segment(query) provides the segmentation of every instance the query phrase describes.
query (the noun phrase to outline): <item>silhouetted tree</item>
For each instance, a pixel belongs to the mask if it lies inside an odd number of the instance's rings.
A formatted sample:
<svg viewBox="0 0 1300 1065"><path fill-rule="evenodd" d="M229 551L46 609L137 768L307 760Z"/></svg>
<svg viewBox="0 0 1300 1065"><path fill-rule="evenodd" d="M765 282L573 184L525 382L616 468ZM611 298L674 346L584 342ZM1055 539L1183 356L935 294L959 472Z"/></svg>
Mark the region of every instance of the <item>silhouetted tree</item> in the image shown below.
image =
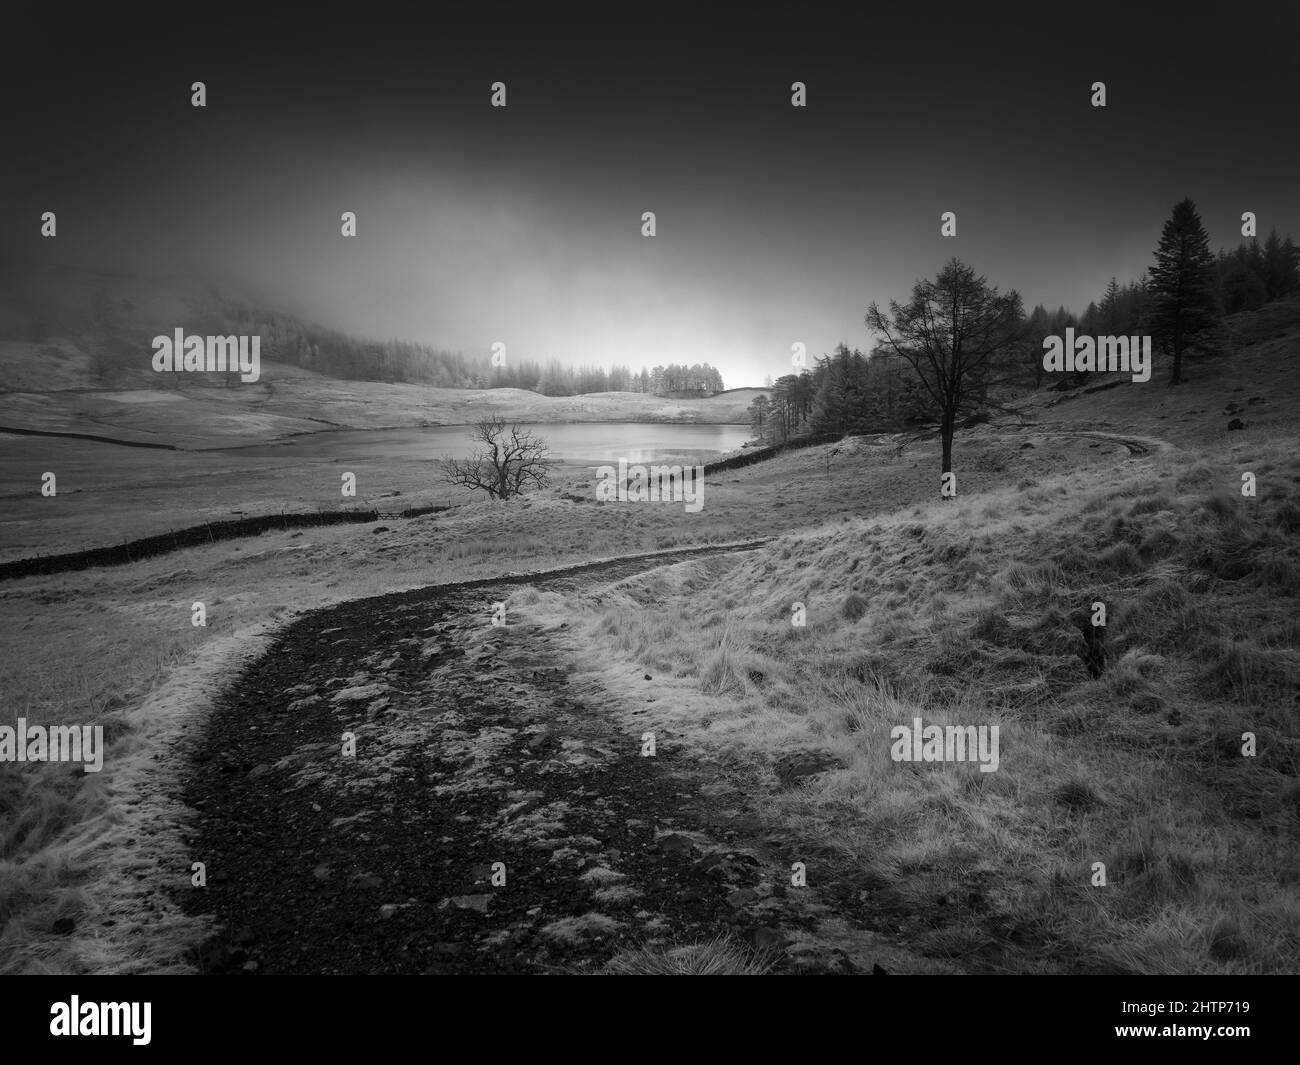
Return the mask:
<svg viewBox="0 0 1300 1065"><path fill-rule="evenodd" d="M1297 253L1289 236L1284 240L1279 240L1276 230L1272 230L1264 245L1263 254L1264 279L1268 300L1274 300L1283 298L1295 291L1300 285L1297 276Z"/></svg>
<svg viewBox="0 0 1300 1065"><path fill-rule="evenodd" d="M547 448L544 442L530 431L513 424L507 425L502 419L494 415L479 420L471 429L470 439L484 445L468 459L446 459L441 462L447 480L453 485L484 490L494 499L507 499L528 489L546 487L552 462L547 457Z"/></svg>
<svg viewBox="0 0 1300 1065"><path fill-rule="evenodd" d="M1170 385L1182 383L1182 355L1191 344L1203 339L1218 320L1213 257L1210 251L1208 237L1192 200L1187 198L1177 204L1163 229L1149 283L1148 325L1154 339L1173 356Z"/></svg>
<svg viewBox="0 0 1300 1065"><path fill-rule="evenodd" d="M869 391L866 383L867 373L866 360L860 351L851 351L846 344L840 343L832 355L819 360L815 374L817 385L812 407L812 428L818 432L843 432L863 431L869 412Z"/></svg>
<svg viewBox="0 0 1300 1065"><path fill-rule="evenodd" d="M1118 335L1120 331L1120 312L1121 290L1116 278L1112 276L1099 306L1099 324L1104 331L1106 335Z"/></svg>
<svg viewBox="0 0 1300 1065"><path fill-rule="evenodd" d="M1013 347L1024 335L1024 317L1020 295L1013 290L1001 295L970 267L953 258L933 280L918 280L906 306L890 300L888 316L873 302L865 318L867 327L883 335L888 346L910 366L928 395L939 418L942 443L942 473L952 470L952 441L959 415L975 401L982 399L989 382L989 372L997 356Z"/></svg>
<svg viewBox="0 0 1300 1065"><path fill-rule="evenodd" d="M1219 274L1219 293L1221 308L1226 315L1248 310L1256 310L1269 300L1265 281L1250 267L1244 249L1239 249L1238 254L1222 253L1218 262Z"/></svg>

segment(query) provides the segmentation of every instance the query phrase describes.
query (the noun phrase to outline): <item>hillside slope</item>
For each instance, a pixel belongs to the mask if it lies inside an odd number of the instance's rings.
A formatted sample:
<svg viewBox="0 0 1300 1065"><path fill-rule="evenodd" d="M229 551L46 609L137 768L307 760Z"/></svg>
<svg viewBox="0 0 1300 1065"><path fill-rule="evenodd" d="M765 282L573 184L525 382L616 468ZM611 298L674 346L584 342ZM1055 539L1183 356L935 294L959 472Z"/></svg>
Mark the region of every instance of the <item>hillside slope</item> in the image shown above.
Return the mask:
<svg viewBox="0 0 1300 1065"><path fill-rule="evenodd" d="M958 436L954 460L966 489L956 502L917 501L890 512L790 533L730 565L690 563L594 597L522 593L507 606L532 623L581 620L570 636L570 653L616 686L634 670L674 679L641 719L645 727L725 762L768 765L771 794L762 800L772 831L793 838L821 884L834 884L844 910L932 957L982 971L1194 973L1300 972L1300 464L1294 404L1300 333L1286 308L1273 307L1258 335L1235 355L1195 362L1185 387L1139 386L1039 395L1032 427L986 426ZM893 729L928 724L1000 728L1000 760L994 772L969 763L896 761ZM1015 486L981 486L979 472L1007 436L1023 441L994 461L1024 462L1025 475ZM1071 428L1085 434L1044 468L1039 451L1043 438ZM1140 441L1125 462L1096 449L1109 433ZM1245 408L1245 430L1228 432L1229 403ZM1256 494L1243 494L1243 474L1254 475ZM792 758L803 768L793 786L787 779ZM1092 625L1098 602L1105 605L1105 625ZM873 449L853 446L867 464Z"/></svg>

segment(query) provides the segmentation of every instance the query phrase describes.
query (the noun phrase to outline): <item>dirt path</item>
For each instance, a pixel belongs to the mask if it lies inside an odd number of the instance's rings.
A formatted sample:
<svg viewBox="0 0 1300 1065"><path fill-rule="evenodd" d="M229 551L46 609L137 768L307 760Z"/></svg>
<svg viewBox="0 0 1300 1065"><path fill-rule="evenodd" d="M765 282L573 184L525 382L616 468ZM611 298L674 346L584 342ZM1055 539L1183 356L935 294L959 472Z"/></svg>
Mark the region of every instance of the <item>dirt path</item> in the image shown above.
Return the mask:
<svg viewBox="0 0 1300 1065"><path fill-rule="evenodd" d="M1121 444L1127 448L1131 456L1146 454L1153 451L1160 452L1175 450L1174 445L1162 439L1153 437L1095 431L1079 431L1070 434L1079 437Z"/></svg>
<svg viewBox="0 0 1300 1065"><path fill-rule="evenodd" d="M753 781L723 780L682 758L643 757L641 735L618 724L586 688L574 691L544 632L521 625L491 626L491 605L525 582L551 587L609 580L732 547L670 552L567 569L527 580L482 581L352 602L309 614L294 623L218 703L183 799L197 814L190 851L207 868L208 886L184 896L190 914L213 913L224 930L201 950L198 964L207 972L305 973L552 972L600 966L618 950L649 942L704 941L724 931L761 948L779 948L820 913L812 893L789 890L789 861L760 839L761 826L733 803ZM801 971L853 971L844 957L801 958ZM343 733L356 735L355 757L343 755ZM787 953L775 951L777 970L795 965Z"/></svg>
<svg viewBox="0 0 1300 1065"><path fill-rule="evenodd" d="M1164 439L1131 433L1121 433L1081 429L1068 423L1046 423L1039 421L1025 421L1015 425L1000 424L983 427L983 437L974 436L971 430L960 430L956 440L966 439L1003 440L1011 441L1028 436L1077 439L1119 444L1125 447L1131 457L1157 452L1176 451L1176 446ZM894 434L898 439L896 455L917 443L938 440L940 431L936 428L917 433ZM981 432L977 426L975 433Z"/></svg>

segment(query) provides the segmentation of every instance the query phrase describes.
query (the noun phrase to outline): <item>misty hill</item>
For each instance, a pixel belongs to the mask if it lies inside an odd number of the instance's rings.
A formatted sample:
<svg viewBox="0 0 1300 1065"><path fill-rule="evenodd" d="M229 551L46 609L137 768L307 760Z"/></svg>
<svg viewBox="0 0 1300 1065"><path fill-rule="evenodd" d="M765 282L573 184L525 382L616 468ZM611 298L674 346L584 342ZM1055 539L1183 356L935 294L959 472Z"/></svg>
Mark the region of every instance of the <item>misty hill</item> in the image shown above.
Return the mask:
<svg viewBox="0 0 1300 1065"><path fill-rule="evenodd" d="M314 323L272 304L240 281L183 277L155 278L61 267L23 273L7 269L0 290L0 339L10 342L0 374L0 390L45 391L66 388L138 389L160 387L148 361L152 337L183 328L187 334L260 336L261 360L347 380L421 384L442 388L513 387L558 396L627 391L674 399L705 398L724 389L720 374L707 364L657 366L634 371L627 366L597 367L513 359L503 366L494 366L489 351L467 355L405 340L358 337ZM206 374L186 382L186 387L231 385L224 375Z"/></svg>
<svg viewBox="0 0 1300 1065"><path fill-rule="evenodd" d="M476 384L488 362L408 341L362 339L312 323L268 302L237 281L217 281L181 276L162 279L69 268L52 269L6 278L0 306L0 337L25 346L6 350L0 388L44 391L62 387L133 389L161 387L149 363L152 337L182 328L189 334L260 335L262 360L346 379L419 382L441 387L469 387ZM194 375L185 387L228 385L223 375Z"/></svg>
<svg viewBox="0 0 1300 1065"><path fill-rule="evenodd" d="M587 421L747 423L749 403L764 390L739 389L707 398L680 391L666 397L637 391L604 391L578 395L543 395L525 388L469 388L489 368L463 356L404 341L367 342L267 308L233 281L220 284L188 278L156 279L69 269L53 269L24 275L8 274L0 291L0 426L40 431L88 433L136 442L167 443L182 447L218 447L333 429L465 424L490 411L513 420L544 422ZM234 373L157 374L151 367L151 338L181 326L189 334L256 334L262 337L261 379L242 383ZM427 383L400 380L405 375L430 378Z"/></svg>

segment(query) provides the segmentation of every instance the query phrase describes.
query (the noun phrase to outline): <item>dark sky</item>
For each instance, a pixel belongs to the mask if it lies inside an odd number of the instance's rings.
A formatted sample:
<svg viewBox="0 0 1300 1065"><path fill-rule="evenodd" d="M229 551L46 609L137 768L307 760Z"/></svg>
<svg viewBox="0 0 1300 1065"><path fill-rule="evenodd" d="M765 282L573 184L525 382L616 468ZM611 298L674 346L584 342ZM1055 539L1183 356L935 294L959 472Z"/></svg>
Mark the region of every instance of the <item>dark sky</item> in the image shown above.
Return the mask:
<svg viewBox="0 0 1300 1065"><path fill-rule="evenodd" d="M628 5L314 5L299 11L219 5L23 5L3 16L3 248L19 259L161 274L180 268L248 278L279 302L335 327L477 352L504 340L512 357L603 363L713 362L730 387L786 372L793 341L817 355L841 341L867 346L862 316L870 301L900 298L954 254L1033 304L1085 306L1113 274L1126 281L1145 269L1174 202L1192 196L1217 247L1237 243L1242 211L1300 238L1300 16L1290 3L1222 5L1218 14L1144 15L1121 5L896 6ZM59 237L39 238L41 211L58 212ZM807 82L808 108L790 107L791 81ZM939 237L941 212L957 212L958 237ZM491 82L507 83L508 107L489 107ZM192 81L207 82L207 109L190 107ZM358 213L358 237L339 235L342 211ZM658 236L640 236L640 214L656 211ZM1106 82L1108 107L1090 106L1091 83Z"/></svg>

